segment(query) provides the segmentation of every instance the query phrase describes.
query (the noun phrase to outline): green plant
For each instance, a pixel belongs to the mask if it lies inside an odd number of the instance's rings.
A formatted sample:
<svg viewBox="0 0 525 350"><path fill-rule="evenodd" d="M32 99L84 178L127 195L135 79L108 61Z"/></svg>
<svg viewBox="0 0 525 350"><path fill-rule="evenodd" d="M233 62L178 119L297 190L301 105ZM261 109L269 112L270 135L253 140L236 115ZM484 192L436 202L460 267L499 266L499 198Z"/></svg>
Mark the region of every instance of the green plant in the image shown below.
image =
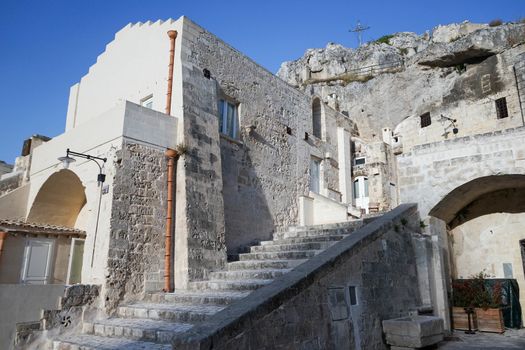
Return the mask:
<svg viewBox="0 0 525 350"><path fill-rule="evenodd" d="M423 220L420 220L419 226L421 226L419 227L423 229L428 225L425 224Z"/></svg>
<svg viewBox="0 0 525 350"><path fill-rule="evenodd" d="M489 22L489 26L492 27L494 27L499 26L503 24L503 21L500 19L494 19Z"/></svg>
<svg viewBox="0 0 525 350"><path fill-rule="evenodd" d="M496 308L500 307L502 300L502 288L501 283L497 282L492 289L486 288L486 279L490 276L484 270L469 277L469 279L462 281L457 281L453 282L453 305L459 307L477 307L485 309L492 308Z"/></svg>
<svg viewBox="0 0 525 350"><path fill-rule="evenodd" d="M399 225L395 224L394 226L394 230L397 234L400 230L400 229Z"/></svg>
<svg viewBox="0 0 525 350"><path fill-rule="evenodd" d="M394 37L394 35L385 35L381 37L373 42L378 44L383 43L388 45L392 45L390 43L390 39Z"/></svg>
<svg viewBox="0 0 525 350"><path fill-rule="evenodd" d="M188 152L188 147L185 145L181 143L175 147L175 149L180 157L181 156Z"/></svg>
<svg viewBox="0 0 525 350"><path fill-rule="evenodd" d="M400 221L403 226L406 226L408 222L409 221L405 218L401 218Z"/></svg>

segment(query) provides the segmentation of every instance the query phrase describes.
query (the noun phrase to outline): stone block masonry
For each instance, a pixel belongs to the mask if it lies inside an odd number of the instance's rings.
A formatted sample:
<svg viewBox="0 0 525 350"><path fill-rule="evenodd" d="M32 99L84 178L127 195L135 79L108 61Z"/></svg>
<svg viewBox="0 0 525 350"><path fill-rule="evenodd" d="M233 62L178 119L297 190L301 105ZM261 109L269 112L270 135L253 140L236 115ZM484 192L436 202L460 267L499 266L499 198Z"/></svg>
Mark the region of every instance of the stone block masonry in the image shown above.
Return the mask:
<svg viewBox="0 0 525 350"><path fill-rule="evenodd" d="M191 135L186 132L185 139L189 146L194 139L208 150L212 150L212 155L202 153L202 157L188 159L188 163L197 164L203 169L213 171L217 179L223 182L202 184L201 190L213 183L212 188L222 191L222 200L215 201L210 196L207 202L219 206L220 201L225 205L223 209L225 240L229 255L239 253L243 248L257 241L271 239L274 230L297 224L299 207L298 198L302 195L308 195L309 168L312 155L322 161L321 194L326 195L339 192L336 128L341 127L353 134L357 132L354 124L350 119L323 105L322 122L324 126L321 137L312 136L312 98L295 89L224 42L185 17L180 43L182 54L184 117L193 121L185 121L184 130L193 127L193 132L201 135ZM232 139L201 125L204 121L211 126L212 120L217 120L218 113L217 106L219 99L225 99L237 105L239 118L238 135ZM204 69L210 72L210 79L203 78ZM305 131L311 136L305 140ZM221 142L216 150L216 140Z"/></svg>
<svg viewBox="0 0 525 350"><path fill-rule="evenodd" d="M108 273L106 277L105 292L105 306L108 311L114 310L121 300L137 298L145 291L145 277L147 273L157 272L160 278L163 274L158 272L163 269L165 220L166 190L166 162L163 150L125 141L121 150L117 151L116 169L113 192L113 202L108 257Z"/></svg>
<svg viewBox="0 0 525 350"><path fill-rule="evenodd" d="M254 292L247 297L213 316L203 325L194 327L173 343L174 349L338 349L343 348L374 349L388 349L382 337L381 320L405 316L420 305L415 256L411 241L419 226L419 216L414 205L405 204L377 219L370 224L358 230L313 258L277 279L273 283Z"/></svg>

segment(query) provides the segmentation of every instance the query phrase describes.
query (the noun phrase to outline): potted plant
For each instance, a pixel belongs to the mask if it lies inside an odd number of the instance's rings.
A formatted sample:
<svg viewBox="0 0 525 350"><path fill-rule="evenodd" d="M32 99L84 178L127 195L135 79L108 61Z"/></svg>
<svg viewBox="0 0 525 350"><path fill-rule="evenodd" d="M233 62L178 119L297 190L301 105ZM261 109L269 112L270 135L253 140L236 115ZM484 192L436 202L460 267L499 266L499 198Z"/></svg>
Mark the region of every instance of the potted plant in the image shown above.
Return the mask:
<svg viewBox="0 0 525 350"><path fill-rule="evenodd" d="M502 286L500 282L496 282L491 290L486 287L485 280L486 275L483 272L475 276L475 283L481 285L479 286L476 298L476 306L475 310L478 323L478 328L480 331L487 332L503 333L505 331L504 324L503 315L501 307L502 303Z"/></svg>
<svg viewBox="0 0 525 350"><path fill-rule="evenodd" d="M461 281L462 282L457 281L453 283L453 303L452 314L453 328L457 330L473 331L478 329L476 314L473 310L475 306L475 292L471 280ZM470 326L469 323L469 317L470 319Z"/></svg>

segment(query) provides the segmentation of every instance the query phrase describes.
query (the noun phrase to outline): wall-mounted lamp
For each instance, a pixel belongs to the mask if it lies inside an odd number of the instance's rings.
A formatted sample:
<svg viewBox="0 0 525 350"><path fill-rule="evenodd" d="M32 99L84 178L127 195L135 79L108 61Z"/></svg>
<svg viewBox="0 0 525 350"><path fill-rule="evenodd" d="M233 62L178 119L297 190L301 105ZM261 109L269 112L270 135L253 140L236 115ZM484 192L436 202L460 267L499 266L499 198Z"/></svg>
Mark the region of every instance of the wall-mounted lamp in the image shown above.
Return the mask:
<svg viewBox="0 0 525 350"><path fill-rule="evenodd" d="M108 158L103 158L90 155L72 151L68 148L66 151L66 156L60 157L57 159L62 162L64 169L68 169L70 164L77 160L71 156L79 157L90 160L95 162L99 168L99 173L97 177L97 181L101 184L104 183L106 175L103 172L103 168ZM102 166L101 164L97 161L102 161Z"/></svg>
<svg viewBox="0 0 525 350"><path fill-rule="evenodd" d="M71 163L77 161L72 156L78 157L90 160L96 163L99 168L99 173L97 177L98 184L100 187L98 206L96 222L94 235L93 242L92 254L91 259L91 267L93 267L94 255L96 244L98 229L100 215L101 201L103 190L102 184L104 183L106 175L103 172L103 168L108 158L103 158L81 153L72 151L68 148L66 151L66 156L60 157L57 159L62 162L64 169L68 169L70 164ZM101 161L102 165L98 162Z"/></svg>
<svg viewBox="0 0 525 350"><path fill-rule="evenodd" d="M447 120L451 122L451 126L454 128L452 130L453 134L458 134L459 130L456 125L457 120L449 117L447 117L442 114L441 114L440 118L442 119L440 120Z"/></svg>

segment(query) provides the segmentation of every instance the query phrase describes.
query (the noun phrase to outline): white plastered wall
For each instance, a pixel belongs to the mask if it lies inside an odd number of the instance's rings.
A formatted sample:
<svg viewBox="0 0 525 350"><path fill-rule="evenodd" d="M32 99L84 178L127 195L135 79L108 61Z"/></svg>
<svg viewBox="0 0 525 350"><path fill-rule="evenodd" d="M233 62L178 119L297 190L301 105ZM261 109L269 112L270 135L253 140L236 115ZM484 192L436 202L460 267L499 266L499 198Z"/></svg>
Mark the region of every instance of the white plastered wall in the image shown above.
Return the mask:
<svg viewBox="0 0 525 350"><path fill-rule="evenodd" d="M102 195L96 242L96 248L93 255L94 241L100 189L97 182L98 166L91 161L79 158L68 168L77 175L85 188L87 203L80 213L76 223L75 227L86 231L87 235L85 244L82 277L82 283L102 284L104 280L109 243L110 222L112 210L113 188L113 180L115 173L116 152L121 149L124 139L159 149L175 148L177 143L177 129L178 119L169 117L164 114L127 102L121 102L98 117L90 119L80 126L70 130L35 149L32 160L30 189L28 203L26 211L29 212L39 190L51 175L62 169L62 164L56 159L65 155L67 147L77 152L108 158L105 167L106 180L104 184L108 191Z"/></svg>
<svg viewBox="0 0 525 350"><path fill-rule="evenodd" d="M153 95L153 109L164 113L166 105L167 81L169 58L170 39L167 34L167 30L177 30L179 35L176 40L174 80L172 106L181 106L182 96L176 87L181 87L180 78L181 74L180 61L181 52L179 43L182 29L182 19L174 20L129 24L116 33L114 40L107 45L105 51L99 55L95 64L89 68L89 72L78 83L71 87L66 125L66 131L76 127L110 109L120 102L125 100L140 104L143 99L149 96ZM176 108L172 108L172 115L176 115Z"/></svg>

